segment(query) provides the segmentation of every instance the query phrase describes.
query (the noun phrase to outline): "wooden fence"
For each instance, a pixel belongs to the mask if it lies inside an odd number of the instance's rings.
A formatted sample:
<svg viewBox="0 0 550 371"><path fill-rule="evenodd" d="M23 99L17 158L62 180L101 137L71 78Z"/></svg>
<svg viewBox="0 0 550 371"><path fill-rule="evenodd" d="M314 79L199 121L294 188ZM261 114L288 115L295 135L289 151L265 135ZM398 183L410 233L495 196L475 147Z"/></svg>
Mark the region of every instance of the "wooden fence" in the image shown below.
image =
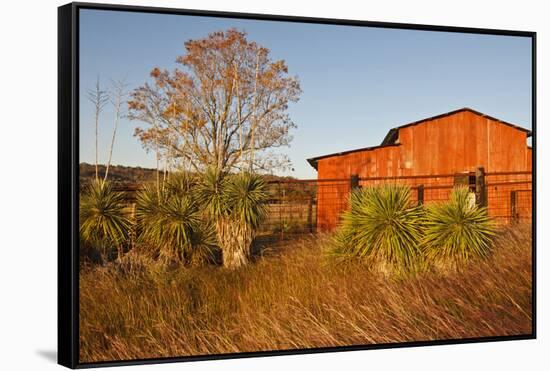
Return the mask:
<svg viewBox="0 0 550 371"><path fill-rule="evenodd" d="M407 185L412 189L412 203L427 204L448 200L453 189L458 186L466 186L471 190L472 198L478 205L487 207L489 215L501 223L512 223L532 220L532 172L485 172L483 168L479 168L473 173L441 174L422 176L381 177L361 178L353 175L348 179L304 180L277 180L268 182L269 201L267 218L260 228L260 234L284 238L292 235L313 233L332 230L337 226L341 215L348 207L350 191L357 188L393 183ZM132 211L136 193L139 189L139 185L129 185L118 189L126 194Z"/></svg>

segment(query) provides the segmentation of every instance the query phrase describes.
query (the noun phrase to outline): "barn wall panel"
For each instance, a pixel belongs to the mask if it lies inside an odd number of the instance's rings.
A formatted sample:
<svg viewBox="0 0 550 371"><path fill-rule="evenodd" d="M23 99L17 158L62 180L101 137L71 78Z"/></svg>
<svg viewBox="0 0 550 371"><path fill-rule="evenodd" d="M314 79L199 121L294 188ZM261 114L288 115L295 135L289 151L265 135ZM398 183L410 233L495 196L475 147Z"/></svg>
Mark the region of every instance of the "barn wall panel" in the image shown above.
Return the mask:
<svg viewBox="0 0 550 371"><path fill-rule="evenodd" d="M379 148L325 158L318 161L318 179L349 179L354 173L363 178L370 177L413 176L462 173L473 172L479 167L484 167L486 172L521 171L531 170L532 151L527 145L527 137L525 132L493 119L468 111L463 111L450 115L441 117L399 129L399 145ZM318 191L318 225L332 228L338 223L338 216L347 203L349 189L341 185L337 187L321 187ZM435 199L444 198L448 191L431 191ZM489 200L489 208L495 207L494 200ZM450 178L442 178L442 183L448 184Z"/></svg>

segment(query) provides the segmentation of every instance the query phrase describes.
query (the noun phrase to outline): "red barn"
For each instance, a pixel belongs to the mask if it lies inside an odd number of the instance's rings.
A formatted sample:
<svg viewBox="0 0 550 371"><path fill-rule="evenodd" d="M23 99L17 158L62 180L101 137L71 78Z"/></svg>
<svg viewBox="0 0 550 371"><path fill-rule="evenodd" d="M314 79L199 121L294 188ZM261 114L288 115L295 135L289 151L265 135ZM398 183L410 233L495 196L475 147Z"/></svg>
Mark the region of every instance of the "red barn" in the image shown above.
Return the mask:
<svg viewBox="0 0 550 371"><path fill-rule="evenodd" d="M432 193L426 199L442 197L441 192L448 194L453 184L475 181L475 170L482 167L488 175L493 174L500 187L488 188L487 206L494 215L499 214L495 209L509 210L511 198L491 196L492 191L502 191L503 183L516 181L515 189L531 188L530 184L520 185L518 180L523 180L532 167L532 151L526 140L532 134L529 130L484 114L469 108L463 108L414 122L391 129L379 146L356 149L312 158L307 160L318 172L317 226L321 229L331 229L336 225L340 213L345 206L349 193L349 186L343 187L340 179L349 179L353 176L358 176L366 184L386 181L390 178L396 177L404 179L403 183L413 186L428 183L427 191ZM449 176L453 174L464 174L466 178ZM438 184L442 185L438 192Z"/></svg>

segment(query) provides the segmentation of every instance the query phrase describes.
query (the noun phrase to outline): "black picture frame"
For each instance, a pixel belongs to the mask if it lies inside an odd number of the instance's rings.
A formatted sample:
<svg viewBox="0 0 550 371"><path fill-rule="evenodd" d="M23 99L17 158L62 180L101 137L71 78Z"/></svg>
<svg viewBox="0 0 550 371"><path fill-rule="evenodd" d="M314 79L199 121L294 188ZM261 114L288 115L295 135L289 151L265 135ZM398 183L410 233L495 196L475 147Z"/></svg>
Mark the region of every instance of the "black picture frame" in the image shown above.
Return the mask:
<svg viewBox="0 0 550 371"><path fill-rule="evenodd" d="M134 6L76 2L58 7L58 363L69 368L81 368L191 361L270 356L390 348L409 347L534 339L536 338L536 179L537 148L536 111L537 92L536 87L536 32L413 24L273 15ZM78 195L79 191L79 12L83 9L200 16L337 25L348 25L368 27L496 35L517 36L530 38L532 43L532 145L533 153L532 170L533 184L532 207L532 229L533 233L532 248L532 300L533 306L531 334L507 336L489 337L398 343L270 351L144 359L90 363L79 363L79 286Z"/></svg>

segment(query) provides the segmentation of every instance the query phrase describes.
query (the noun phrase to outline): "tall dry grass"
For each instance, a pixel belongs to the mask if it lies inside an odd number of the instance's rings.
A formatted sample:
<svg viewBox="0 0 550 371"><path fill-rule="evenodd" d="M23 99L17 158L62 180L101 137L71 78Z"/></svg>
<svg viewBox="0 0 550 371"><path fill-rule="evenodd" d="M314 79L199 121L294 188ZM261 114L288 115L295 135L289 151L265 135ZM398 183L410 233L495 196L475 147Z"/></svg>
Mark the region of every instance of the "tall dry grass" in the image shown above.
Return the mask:
<svg viewBox="0 0 550 371"><path fill-rule="evenodd" d="M80 358L82 362L272 350L443 339L525 334L531 333L532 289L531 264L531 231L526 225L502 231L496 242L495 254L485 261L472 264L460 271L432 271L406 278L392 279L367 271L360 263L328 264L321 252L324 241L323 237L306 239L281 246L244 268L234 271L213 267L164 270L153 263L135 257L118 266L83 268L80 281Z"/></svg>

